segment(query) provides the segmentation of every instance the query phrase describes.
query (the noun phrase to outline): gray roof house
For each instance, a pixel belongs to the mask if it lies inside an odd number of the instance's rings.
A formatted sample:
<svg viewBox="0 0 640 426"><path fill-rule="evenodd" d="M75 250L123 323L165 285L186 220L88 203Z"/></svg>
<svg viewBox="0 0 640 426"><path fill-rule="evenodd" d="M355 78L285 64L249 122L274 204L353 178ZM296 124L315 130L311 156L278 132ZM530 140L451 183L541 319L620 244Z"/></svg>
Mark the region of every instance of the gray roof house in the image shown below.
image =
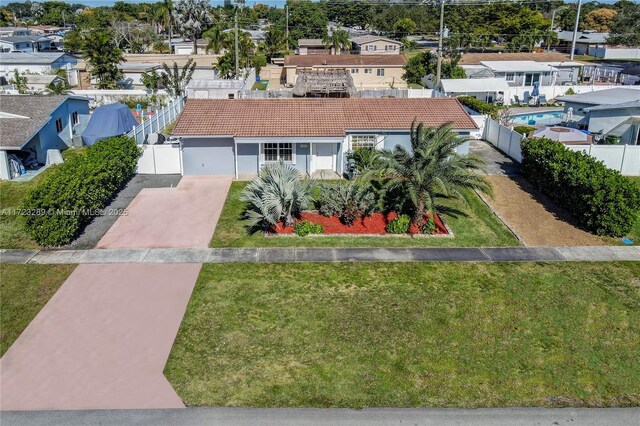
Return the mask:
<svg viewBox="0 0 640 426"><path fill-rule="evenodd" d="M37 166L45 163L48 149L66 149L71 143L74 133L75 126L80 123L83 117L89 115L89 99L84 97L59 95L55 96L15 95L1 95L0 100L0 166L0 178L5 179L11 179L7 158L7 154L14 154L25 163Z"/></svg>
<svg viewBox="0 0 640 426"><path fill-rule="evenodd" d="M571 109L576 122L591 132L599 133L605 136L614 136L619 138L621 144L634 145L640 144L640 90L627 88L615 88L574 95L564 96L556 98L565 103L565 113Z"/></svg>
<svg viewBox="0 0 640 426"><path fill-rule="evenodd" d="M33 53L0 53L0 76L8 76L16 70L20 73L39 74L50 74L61 68L68 68L67 63L71 68L78 62L77 58L63 52L35 52Z"/></svg>
<svg viewBox="0 0 640 426"><path fill-rule="evenodd" d="M595 55L594 50L599 46L606 44L606 40L610 33L604 33L587 30L582 32L578 32L576 38L576 44L575 53L582 55ZM571 48L573 37L573 31L558 31L559 45L560 47Z"/></svg>
<svg viewBox="0 0 640 426"><path fill-rule="evenodd" d="M49 49L51 48L51 39L40 35L22 35L18 36L10 36L0 37L0 51L5 52L37 52Z"/></svg>

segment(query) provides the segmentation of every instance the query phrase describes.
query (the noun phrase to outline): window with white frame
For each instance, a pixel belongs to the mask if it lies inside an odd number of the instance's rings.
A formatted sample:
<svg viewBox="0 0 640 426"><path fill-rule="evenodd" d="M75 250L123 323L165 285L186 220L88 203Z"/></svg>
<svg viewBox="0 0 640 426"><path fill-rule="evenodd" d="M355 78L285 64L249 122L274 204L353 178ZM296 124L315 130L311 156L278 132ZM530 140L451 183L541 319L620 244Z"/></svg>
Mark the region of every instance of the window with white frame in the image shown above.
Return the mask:
<svg viewBox="0 0 640 426"><path fill-rule="evenodd" d="M371 149L375 149L377 144L377 135L351 135L351 149L359 149L364 148Z"/></svg>
<svg viewBox="0 0 640 426"><path fill-rule="evenodd" d="M506 73L505 76L506 81L512 82L515 81L515 73Z"/></svg>
<svg viewBox="0 0 640 426"><path fill-rule="evenodd" d="M295 157L295 145L292 143L267 143L261 144L262 154L262 160L266 163L270 163L277 162L281 160L287 163L295 163L294 159Z"/></svg>
<svg viewBox="0 0 640 426"><path fill-rule="evenodd" d="M387 51L395 51L396 49L396 45L387 45L386 48Z"/></svg>
<svg viewBox="0 0 640 426"><path fill-rule="evenodd" d="M383 69L377 69L377 76L384 76L385 74L385 70Z"/></svg>
<svg viewBox="0 0 640 426"><path fill-rule="evenodd" d="M376 45L367 45L367 51L375 51L376 49Z"/></svg>
<svg viewBox="0 0 640 426"><path fill-rule="evenodd" d="M370 68L365 68L364 71L365 74L372 74L372 69Z"/></svg>
<svg viewBox="0 0 640 426"><path fill-rule="evenodd" d="M352 74L357 74L359 71L360 70L356 68L352 68L351 71Z"/></svg>

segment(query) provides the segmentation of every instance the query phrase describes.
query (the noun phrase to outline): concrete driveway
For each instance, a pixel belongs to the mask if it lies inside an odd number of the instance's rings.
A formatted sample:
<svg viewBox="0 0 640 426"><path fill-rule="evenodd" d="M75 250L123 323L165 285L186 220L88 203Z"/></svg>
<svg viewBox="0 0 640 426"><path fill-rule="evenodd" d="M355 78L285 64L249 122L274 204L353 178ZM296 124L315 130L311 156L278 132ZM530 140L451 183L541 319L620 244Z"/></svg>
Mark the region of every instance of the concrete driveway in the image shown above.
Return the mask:
<svg viewBox="0 0 640 426"><path fill-rule="evenodd" d="M213 234L231 183L232 177L184 176L176 188L145 188L136 196L129 206L126 215L121 216L98 243L96 248L170 248L207 247Z"/></svg>
<svg viewBox="0 0 640 426"><path fill-rule="evenodd" d="M0 410L38 410L130 408L180 408L185 406L164 376L163 370L200 269L200 264L147 265L139 264L121 264L117 265L80 265L25 330L0 361Z"/></svg>

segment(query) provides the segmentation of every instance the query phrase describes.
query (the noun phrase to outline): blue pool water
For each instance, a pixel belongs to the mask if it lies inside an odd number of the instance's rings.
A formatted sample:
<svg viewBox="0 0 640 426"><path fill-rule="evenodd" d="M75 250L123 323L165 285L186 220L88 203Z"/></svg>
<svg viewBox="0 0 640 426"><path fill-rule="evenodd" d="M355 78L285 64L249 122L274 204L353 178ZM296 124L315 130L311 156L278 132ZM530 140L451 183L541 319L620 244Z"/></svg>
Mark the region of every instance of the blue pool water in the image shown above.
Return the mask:
<svg viewBox="0 0 640 426"><path fill-rule="evenodd" d="M564 112L561 110L557 111L550 111L534 113L516 114L511 116L511 121L513 125L553 125L558 124L563 121L564 117Z"/></svg>

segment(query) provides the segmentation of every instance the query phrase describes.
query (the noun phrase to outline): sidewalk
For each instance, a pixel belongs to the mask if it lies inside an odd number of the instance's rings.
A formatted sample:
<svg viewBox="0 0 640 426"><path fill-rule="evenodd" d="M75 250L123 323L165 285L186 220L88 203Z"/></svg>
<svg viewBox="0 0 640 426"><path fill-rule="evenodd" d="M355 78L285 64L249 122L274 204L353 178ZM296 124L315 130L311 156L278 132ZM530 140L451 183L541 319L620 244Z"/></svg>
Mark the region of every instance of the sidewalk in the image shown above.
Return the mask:
<svg viewBox="0 0 640 426"><path fill-rule="evenodd" d="M179 263L228 263L255 262L274 263L303 262L375 262L449 261L484 262L515 261L640 261L640 246L579 246L575 247L497 247L475 248L396 248L392 249L376 248L211 248L124 249L61 250L53 251L19 250L0 250L0 263L75 264L91 264L138 263L146 264Z"/></svg>

